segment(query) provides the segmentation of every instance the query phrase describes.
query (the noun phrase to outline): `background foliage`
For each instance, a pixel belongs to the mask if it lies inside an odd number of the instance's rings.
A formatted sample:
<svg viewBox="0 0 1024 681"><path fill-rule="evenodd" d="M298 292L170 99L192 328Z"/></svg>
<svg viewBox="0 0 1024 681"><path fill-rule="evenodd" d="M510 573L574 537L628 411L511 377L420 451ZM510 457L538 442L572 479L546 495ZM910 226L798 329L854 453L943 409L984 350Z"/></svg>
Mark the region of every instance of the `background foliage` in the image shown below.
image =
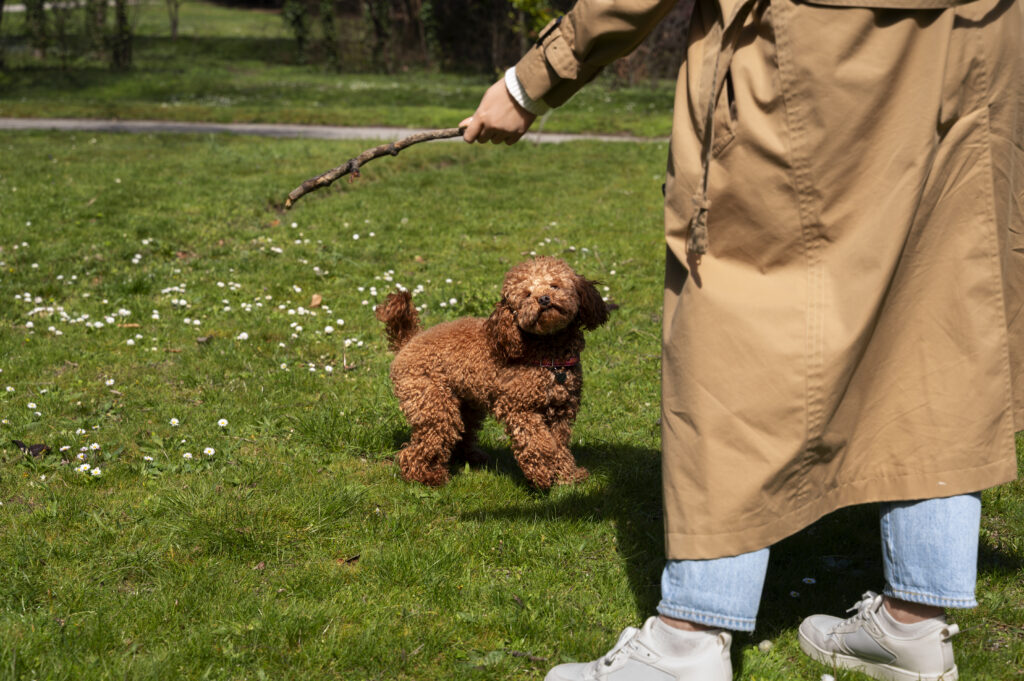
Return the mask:
<svg viewBox="0 0 1024 681"><path fill-rule="evenodd" d="M291 37L293 60L339 71L370 71L384 73L426 68L456 73L494 73L515 63L549 21L571 8L572 0L228 0L229 5L252 8L279 14ZM26 50L38 61L56 57L66 69L80 62L101 62L121 71L131 66L139 16L139 3L117 0L110 6L103 0L43 4L45 0L28 0L12 32L11 48ZM672 77L683 57L686 14L679 6L632 56L619 62L613 70L617 78L634 85L640 78ZM182 0L163 0L171 39L178 39ZM5 46L0 42L0 62Z"/></svg>

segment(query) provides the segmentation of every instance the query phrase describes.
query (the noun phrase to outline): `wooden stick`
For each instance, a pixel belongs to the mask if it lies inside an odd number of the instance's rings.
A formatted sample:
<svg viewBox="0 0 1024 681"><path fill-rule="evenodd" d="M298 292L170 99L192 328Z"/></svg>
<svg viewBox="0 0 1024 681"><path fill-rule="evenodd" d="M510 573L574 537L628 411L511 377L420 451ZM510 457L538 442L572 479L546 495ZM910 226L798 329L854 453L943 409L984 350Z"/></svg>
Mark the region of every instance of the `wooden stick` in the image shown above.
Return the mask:
<svg viewBox="0 0 1024 681"><path fill-rule="evenodd" d="M460 136L464 133L465 127L427 131L418 133L392 143L378 146L367 150L343 164L318 176L306 180L289 194L284 204L286 210L291 208L297 200L306 194L321 188L328 186L341 177L350 174L354 177L358 177L361 166L370 161L385 155L395 156L404 149L414 144L427 141L452 138Z"/></svg>

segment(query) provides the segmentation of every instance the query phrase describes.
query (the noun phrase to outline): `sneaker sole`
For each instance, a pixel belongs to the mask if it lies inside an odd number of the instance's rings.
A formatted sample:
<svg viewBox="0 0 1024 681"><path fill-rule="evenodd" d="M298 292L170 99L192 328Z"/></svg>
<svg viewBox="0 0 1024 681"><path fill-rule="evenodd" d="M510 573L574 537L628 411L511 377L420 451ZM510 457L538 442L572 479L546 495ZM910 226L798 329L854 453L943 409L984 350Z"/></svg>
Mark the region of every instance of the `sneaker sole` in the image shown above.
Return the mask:
<svg viewBox="0 0 1024 681"><path fill-rule="evenodd" d="M923 674L906 670L881 663L869 662L856 657L828 651L819 648L800 633L798 636L801 650L811 658L823 664L845 669L862 672L874 678L886 681L957 681L959 677L956 664L949 670L939 674Z"/></svg>

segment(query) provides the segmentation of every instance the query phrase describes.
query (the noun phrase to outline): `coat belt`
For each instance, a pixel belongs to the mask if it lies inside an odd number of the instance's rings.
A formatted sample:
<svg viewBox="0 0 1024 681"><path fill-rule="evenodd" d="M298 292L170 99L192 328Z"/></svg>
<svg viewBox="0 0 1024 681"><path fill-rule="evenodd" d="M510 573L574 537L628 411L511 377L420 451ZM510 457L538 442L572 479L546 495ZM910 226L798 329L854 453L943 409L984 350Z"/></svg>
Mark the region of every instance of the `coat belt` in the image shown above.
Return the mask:
<svg viewBox="0 0 1024 681"><path fill-rule="evenodd" d="M708 177L714 139L713 123L716 104L721 93L743 25L758 0L742 0L734 7L728 20L720 13L706 37L713 58L705 58L701 76L700 103L705 106L705 118L699 130L702 140L701 171L696 190L692 198L694 209L689 225L687 250L698 256L706 254L708 246L708 216L711 204L708 194Z"/></svg>

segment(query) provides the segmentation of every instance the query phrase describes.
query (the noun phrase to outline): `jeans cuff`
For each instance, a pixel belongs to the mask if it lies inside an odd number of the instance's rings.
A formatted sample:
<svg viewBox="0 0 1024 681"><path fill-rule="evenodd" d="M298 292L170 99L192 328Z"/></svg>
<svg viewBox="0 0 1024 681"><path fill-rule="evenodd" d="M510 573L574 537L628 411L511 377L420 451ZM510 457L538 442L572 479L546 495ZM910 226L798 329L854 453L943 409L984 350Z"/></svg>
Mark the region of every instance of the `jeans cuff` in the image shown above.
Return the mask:
<svg viewBox="0 0 1024 681"><path fill-rule="evenodd" d="M745 632L752 632L755 628L755 618L740 618L675 606L662 601L657 608L658 614L675 619L684 620L716 628Z"/></svg>
<svg viewBox="0 0 1024 681"><path fill-rule="evenodd" d="M919 588L909 587L898 585L886 584L882 594L889 597L915 603L938 607L966 609L977 607L978 603L973 593L956 595L941 595L930 593Z"/></svg>

